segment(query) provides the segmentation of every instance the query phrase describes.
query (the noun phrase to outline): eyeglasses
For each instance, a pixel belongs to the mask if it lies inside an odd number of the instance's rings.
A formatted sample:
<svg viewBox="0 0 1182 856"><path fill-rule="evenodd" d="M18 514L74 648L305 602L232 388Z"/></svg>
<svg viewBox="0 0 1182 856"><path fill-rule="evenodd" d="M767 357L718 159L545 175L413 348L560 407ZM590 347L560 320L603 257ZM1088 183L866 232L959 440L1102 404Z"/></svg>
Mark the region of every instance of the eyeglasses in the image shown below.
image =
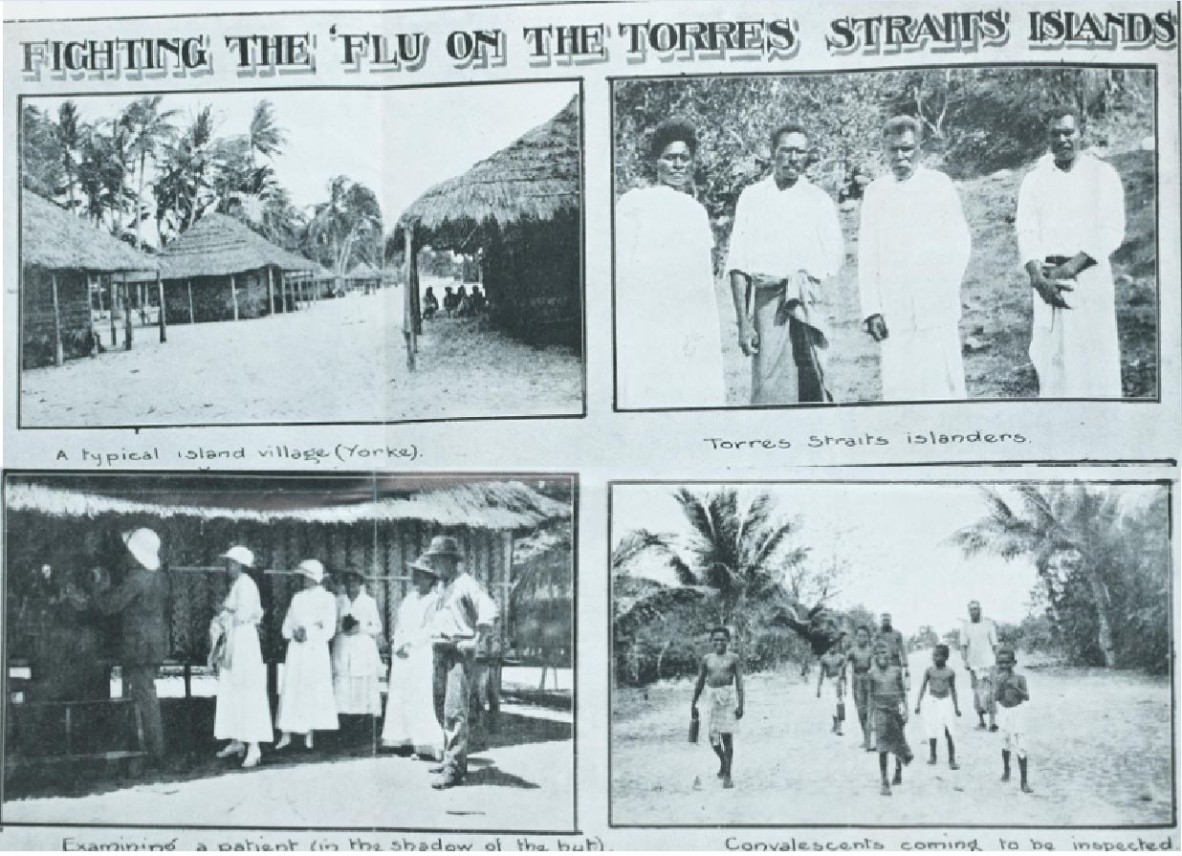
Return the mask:
<svg viewBox="0 0 1182 856"><path fill-rule="evenodd" d="M777 157L802 157L808 155L808 150L800 148L780 147L775 150L774 154Z"/></svg>

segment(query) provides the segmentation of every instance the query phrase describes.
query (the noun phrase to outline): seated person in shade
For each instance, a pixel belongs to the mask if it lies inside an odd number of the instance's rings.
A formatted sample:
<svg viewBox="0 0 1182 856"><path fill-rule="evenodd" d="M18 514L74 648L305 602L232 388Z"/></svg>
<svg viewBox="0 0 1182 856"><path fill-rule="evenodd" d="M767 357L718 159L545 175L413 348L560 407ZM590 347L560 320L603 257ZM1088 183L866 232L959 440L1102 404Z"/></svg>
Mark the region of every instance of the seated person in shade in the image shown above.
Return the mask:
<svg viewBox="0 0 1182 856"><path fill-rule="evenodd" d="M433 288L428 286L423 299L422 320L432 320L439 311L439 303L438 299L434 293Z"/></svg>

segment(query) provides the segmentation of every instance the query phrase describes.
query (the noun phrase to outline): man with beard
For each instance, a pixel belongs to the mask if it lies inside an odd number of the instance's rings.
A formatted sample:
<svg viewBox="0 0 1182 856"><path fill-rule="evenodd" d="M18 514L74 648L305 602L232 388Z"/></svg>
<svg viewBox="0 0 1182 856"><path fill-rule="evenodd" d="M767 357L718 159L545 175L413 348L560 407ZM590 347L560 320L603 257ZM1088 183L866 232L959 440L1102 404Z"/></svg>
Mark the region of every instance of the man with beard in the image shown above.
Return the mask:
<svg viewBox="0 0 1182 856"><path fill-rule="evenodd" d="M882 613L880 627L875 640L876 645L881 644L885 645L889 662L900 669L905 686L909 691L910 681L907 647L906 642L901 632L893 627L891 613Z"/></svg>
<svg viewBox="0 0 1182 856"><path fill-rule="evenodd" d="M737 203L727 263L742 352L752 359L752 405L776 405L833 400L825 386L823 355L828 346L821 283L838 272L844 257L843 238L834 203L828 195L804 176L810 152L809 136L800 125L788 124L777 129L771 136L773 175L744 189Z"/></svg>
<svg viewBox="0 0 1182 856"><path fill-rule="evenodd" d="M1048 130L1050 150L1023 179L1018 198L1016 226L1020 257L1034 291L1030 357L1038 376L1040 398L1118 398L1122 395L1119 339L1115 314L1115 289L1109 258L1123 243L1125 226L1124 193L1119 175L1113 167L1081 149L1081 123L1078 115L1070 109L1060 109L1051 114Z"/></svg>
<svg viewBox="0 0 1182 856"><path fill-rule="evenodd" d="M920 165L921 125L911 116L898 116L885 123L882 139L891 174L876 179L867 188L861 212L858 276L865 329L880 346L882 397L883 401L960 400L967 397L959 331L961 311L960 288L971 250L970 235L953 182L943 173Z"/></svg>

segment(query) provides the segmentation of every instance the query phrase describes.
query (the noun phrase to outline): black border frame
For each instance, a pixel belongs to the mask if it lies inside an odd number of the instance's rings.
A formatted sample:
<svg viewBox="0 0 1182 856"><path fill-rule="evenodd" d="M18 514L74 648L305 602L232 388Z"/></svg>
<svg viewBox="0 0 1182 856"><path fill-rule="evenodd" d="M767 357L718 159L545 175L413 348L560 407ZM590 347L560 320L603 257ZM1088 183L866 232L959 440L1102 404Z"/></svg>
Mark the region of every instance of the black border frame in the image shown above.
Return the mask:
<svg viewBox="0 0 1182 856"><path fill-rule="evenodd" d="M302 85L227 88L159 89L109 93L90 91L16 94L15 141L18 181L23 175L23 163L20 155L24 131L21 119L26 99L93 98L134 98L145 95L228 95L274 92L311 92L354 91L382 93L393 91L558 83L576 83L579 109L579 224L581 340L580 348L581 406L578 412L550 414L468 416L404 419L333 421L286 421L139 423L132 422L109 425L23 425L24 382L23 349L24 320L23 205L19 195L17 201L16 301L16 357L10 362L15 365L16 413L16 431L159 430L200 428L354 426L385 426L474 422L586 419L588 413L587 290L586 147L586 87L584 78L564 76L499 80L377 85ZM225 13L232 18L238 13Z"/></svg>
<svg viewBox="0 0 1182 856"><path fill-rule="evenodd" d="M4 828L77 829L143 829L232 832L240 831L299 832L381 832L415 834L463 835L583 836L579 823L578 690L579 590L579 511L582 486L578 472L509 471L496 473L484 471L433 471L410 473L371 471L342 471L329 473L303 470L262 471L112 470L101 472L91 470L9 469L0 470L0 508L3 512L0 551L3 561L3 583L0 587L0 616L7 615L7 535L8 487L12 478L128 477L163 480L171 476L197 480L206 477L223 479L227 478L332 480L364 478L375 484L378 479L423 478L496 480L567 479L571 488L572 563L571 642L572 657L571 678L571 755L572 764L571 791L573 828L568 830L482 828L478 829L448 829L436 827L332 826L267 826L201 824L95 823L6 821L2 815L5 804L4 776L0 774L0 833ZM5 701L0 716L0 726L7 714L8 683L7 630L0 627L0 694ZM5 769L7 741L0 741L0 772Z"/></svg>
<svg viewBox="0 0 1182 856"><path fill-rule="evenodd" d="M612 367L612 411L618 413L706 413L736 411L790 411L799 409L880 407L887 406L1091 402L1141 405L1162 403L1162 322L1161 297L1163 286L1160 261L1161 235L1161 155L1160 151L1161 103L1159 64L1155 63L1014 62L898 65L887 64L858 68L815 69L795 71L755 71L741 74L709 73L670 75L610 75L604 78L609 88L610 157L612 210L610 236L611 247ZM810 402L766 405L744 404L691 407L639 407L621 408L619 404L619 371L616 331L616 207L618 200L616 182L617 151L616 140L616 84L656 81L692 80L725 77L748 78L786 78L830 75L834 76L889 72L974 68L992 68L1111 69L1151 71L1154 79L1154 139L1155 305L1156 325L1155 348L1156 372L1155 397L1127 398L988 398L944 399L933 401L894 401ZM1179 117L1179 131L1182 138L1182 116ZM1178 65L1182 69L1182 54Z"/></svg>
<svg viewBox="0 0 1182 856"><path fill-rule="evenodd" d="M1170 625L1171 654L1170 685L1170 722L1171 820L1164 823L1116 826L1106 825L925 824L911 823L887 824L833 823L666 823L662 824L617 822L614 817L613 782L613 705L616 688L614 678L614 601L611 589L611 572L607 568L607 625L608 641L606 710L608 734L607 770L608 786L608 829L649 830L667 829L728 831L733 830L986 830L1044 830L1062 832L1081 830L1140 831L1175 830L1179 822L1177 664L1174 624ZM608 480L606 484L608 558L609 564L613 534L613 498L616 487L643 486L766 486L836 484L855 486L894 485L997 485L1069 483L1160 486L1167 490L1168 532L1171 545L1170 597L1174 607L1170 615L1176 619L1178 570L1175 493L1177 484L1174 478L1035 478L1028 472L1009 479L995 477L976 481L963 478L924 479L846 478L784 479L737 478L733 480L712 479L654 480L630 479ZM1071 467L1076 465L1048 463L1047 468ZM984 462L978 466L994 466Z"/></svg>

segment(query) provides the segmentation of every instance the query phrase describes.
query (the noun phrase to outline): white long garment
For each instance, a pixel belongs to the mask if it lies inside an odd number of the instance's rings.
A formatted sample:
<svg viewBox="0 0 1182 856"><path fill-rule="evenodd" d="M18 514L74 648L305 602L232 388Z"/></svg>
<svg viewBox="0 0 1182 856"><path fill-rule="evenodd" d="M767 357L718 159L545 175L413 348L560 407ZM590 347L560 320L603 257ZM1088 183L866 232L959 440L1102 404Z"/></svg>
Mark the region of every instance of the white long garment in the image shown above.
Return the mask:
<svg viewBox="0 0 1182 856"><path fill-rule="evenodd" d="M434 702L434 655L431 641L433 622L437 608L437 593L433 591L424 596L412 590L403 600L398 609L394 631L386 711L381 737L383 745L389 747L409 747L419 754L441 758L444 739L443 729L436 716ZM405 657L398 656L399 651L405 652Z"/></svg>
<svg viewBox="0 0 1182 856"><path fill-rule="evenodd" d="M705 208L689 195L664 185L628 191L616 205L616 315L618 402L621 408L708 407L725 405L721 336L712 259L713 235Z"/></svg>
<svg viewBox="0 0 1182 856"><path fill-rule="evenodd" d="M882 395L884 401L944 400L965 398L966 394L959 328L961 313L961 285L971 252L971 237L955 187L945 174L920 166L908 180L900 182L892 174L876 179L867 187L861 211L858 276L863 318L881 314L890 334L880 343Z"/></svg>
<svg viewBox="0 0 1182 856"><path fill-rule="evenodd" d="M1120 350L1115 310L1115 290L1109 258L1124 241L1125 219L1124 192L1118 172L1110 165L1087 153L1079 155L1069 173L1055 167L1052 155L1046 154L1022 181L1015 222L1022 266L1033 259L1041 263L1049 256L1071 257L1082 251L1097 263L1078 276L1073 291L1063 294L1070 310L1050 308L1032 288L1033 316L1030 356L1038 375L1040 397L1113 398L1121 397Z"/></svg>
<svg viewBox="0 0 1182 856"><path fill-rule="evenodd" d="M336 730L338 726L333 687L329 643L335 632L337 621L336 601L332 594L320 586L298 592L292 599L282 626L282 635L289 640L275 726L284 732L305 733L311 730ZM307 635L304 642L298 642L293 638L296 627L303 627Z"/></svg>
<svg viewBox="0 0 1182 856"><path fill-rule="evenodd" d="M333 642L333 655L332 659L334 690L338 714L381 714L380 683L382 665L376 641L381 634L382 624L376 600L363 589L353 602L345 595L337 596L337 634ZM351 616L359 623L352 633L345 632L341 624L346 616Z"/></svg>
<svg viewBox="0 0 1182 856"><path fill-rule="evenodd" d="M214 731L217 740L236 740L244 742L270 742L273 737L270 708L267 696L267 674L260 647L257 628L263 617L258 589L253 579L244 572L239 574L229 591L217 620L221 625L227 640L226 663L219 669Z"/></svg>

